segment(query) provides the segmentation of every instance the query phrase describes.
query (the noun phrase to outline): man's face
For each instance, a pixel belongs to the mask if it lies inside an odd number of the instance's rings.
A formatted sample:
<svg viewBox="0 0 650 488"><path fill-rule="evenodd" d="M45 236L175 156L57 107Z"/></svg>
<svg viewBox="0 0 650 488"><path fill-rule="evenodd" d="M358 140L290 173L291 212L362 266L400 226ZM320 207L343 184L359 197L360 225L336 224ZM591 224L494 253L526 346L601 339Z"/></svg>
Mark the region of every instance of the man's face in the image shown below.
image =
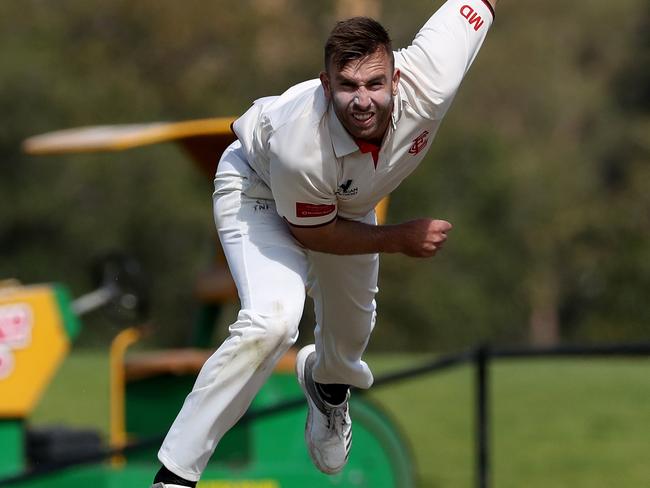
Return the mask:
<svg viewBox="0 0 650 488"><path fill-rule="evenodd" d="M393 99L396 94L400 75L399 70L393 70L391 59L384 49L379 49L373 53L363 58L349 62L340 70L331 65L326 72L321 73L320 78L327 97L332 103L335 113L342 124L353 137L379 144L383 137L389 125L393 106Z"/></svg>

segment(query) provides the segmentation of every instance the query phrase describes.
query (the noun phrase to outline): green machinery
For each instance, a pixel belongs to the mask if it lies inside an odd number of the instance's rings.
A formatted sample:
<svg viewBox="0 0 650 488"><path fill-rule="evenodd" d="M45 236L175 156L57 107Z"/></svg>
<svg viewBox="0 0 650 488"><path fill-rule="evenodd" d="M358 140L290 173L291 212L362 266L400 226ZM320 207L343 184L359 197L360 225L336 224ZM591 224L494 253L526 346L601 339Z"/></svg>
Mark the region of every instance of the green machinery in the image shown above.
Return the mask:
<svg viewBox="0 0 650 488"><path fill-rule="evenodd" d="M15 282L0 282L0 485L24 488L123 488L148 487L158 465L155 452L193 383L200 366L209 355L206 339L219 304L236 296L224 262L217 258L212 268L200 277L195 290L202 305L194 342L199 348L131 354L127 348L141 337L138 329L124 329L111 345L111 438L106 441L96 434L55 429L49 432L30 432L29 416L81 328L81 316L87 311L108 304L133 309L144 304L133 263L113 255L103 267L97 290L74 300L64 285L23 286ZM354 422L354 445L347 468L335 477L322 474L310 462L304 442L306 406L293 372L294 353L290 351L253 401L249 418L241 422L224 437L200 481L199 488L300 488L337 487L408 488L414 486L412 459L407 444L392 421L379 408L360 393L352 396L351 411ZM166 141L179 142L207 175L214 174L215 159L233 138L228 126L233 119L210 119L198 121L77 129L38 136L25 141L26 152L37 154L119 150Z"/></svg>
<svg viewBox="0 0 650 488"><path fill-rule="evenodd" d="M13 366L0 381L1 406L0 439L3 454L0 458L0 484L13 478L12 487L147 487L157 466L155 446L127 449L125 454L115 455L106 462L90 464L84 462L88 449L95 454L109 453L108 446L89 445L87 438L73 433L49 440L52 460L40 453L38 465L25 454L31 451L25 432L28 416L42 390L67 351L80 326L74 304L64 286L22 286L14 284L2 288L0 308L4 323L19 324L10 335L2 335L5 344L12 340ZM352 487L407 487L413 485L411 461L405 444L392 423L377 406L369 402L361 395L355 395L351 407L355 423L355 444L348 467L336 477L320 474L311 464L303 440L305 407L287 408L241 424L228 433L219 446L199 486L206 488L274 488L347 486ZM122 362L122 352L139 336L136 329L125 329L113 343L113 400L122 401L113 412L114 448L127 446L119 432L122 427L129 442L159 437L167 429L192 385L197 369L210 352L205 350L191 349L134 354ZM293 354L288 354L255 399L251 411L256 412L302 396L293 373ZM30 469L43 470L49 463L56 468L50 474L30 476ZM18 347L18 327L29 340ZM40 355L40 371L33 371L34 355ZM49 358L42 357L44 347L53 351ZM69 455L68 451L77 451L77 459Z"/></svg>

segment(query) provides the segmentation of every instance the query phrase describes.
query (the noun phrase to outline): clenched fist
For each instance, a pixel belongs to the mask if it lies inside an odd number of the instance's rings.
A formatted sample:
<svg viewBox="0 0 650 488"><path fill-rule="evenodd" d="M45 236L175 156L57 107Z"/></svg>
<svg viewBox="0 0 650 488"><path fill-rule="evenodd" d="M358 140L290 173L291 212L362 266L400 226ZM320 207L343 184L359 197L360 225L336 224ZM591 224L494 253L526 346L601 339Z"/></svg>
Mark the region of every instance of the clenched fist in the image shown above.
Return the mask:
<svg viewBox="0 0 650 488"><path fill-rule="evenodd" d="M437 251L441 249L447 239L447 233L452 229L452 225L448 221L423 218L398 224L399 230L399 252L412 257L430 257L435 255Z"/></svg>

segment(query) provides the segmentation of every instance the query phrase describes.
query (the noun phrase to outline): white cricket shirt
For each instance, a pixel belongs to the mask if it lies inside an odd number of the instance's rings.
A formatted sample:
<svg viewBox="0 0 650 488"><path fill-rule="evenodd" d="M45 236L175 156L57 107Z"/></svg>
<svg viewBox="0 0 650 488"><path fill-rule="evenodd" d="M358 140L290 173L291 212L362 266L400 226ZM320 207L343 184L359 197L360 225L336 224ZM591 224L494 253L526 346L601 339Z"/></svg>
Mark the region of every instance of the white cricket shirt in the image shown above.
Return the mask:
<svg viewBox="0 0 650 488"><path fill-rule="evenodd" d="M277 212L294 226L314 226L326 224L338 216L352 220L362 220L383 197L393 191L419 164L427 152L463 78L478 52L493 21L492 8L483 0L449 0L433 15L418 33L410 47L395 52L395 65L401 72L398 93L395 98L391 122L378 153L374 157L368 147L361 148L341 124L327 100L319 80L312 80L294 86L278 97L268 97L259 100L232 125L251 167L264 183L247 192L250 196L275 199Z"/></svg>

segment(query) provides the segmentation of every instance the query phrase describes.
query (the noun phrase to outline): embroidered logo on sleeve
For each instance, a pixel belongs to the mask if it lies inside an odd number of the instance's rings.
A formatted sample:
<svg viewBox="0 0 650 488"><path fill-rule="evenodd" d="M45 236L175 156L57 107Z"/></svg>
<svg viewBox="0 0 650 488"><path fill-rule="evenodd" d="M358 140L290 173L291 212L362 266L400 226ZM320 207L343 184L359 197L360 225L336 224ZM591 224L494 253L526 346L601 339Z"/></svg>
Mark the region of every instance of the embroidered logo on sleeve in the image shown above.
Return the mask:
<svg viewBox="0 0 650 488"><path fill-rule="evenodd" d="M473 27L476 32L481 28L484 23L483 19L477 14L473 8L468 5L463 5L460 10L461 15L468 20L469 24Z"/></svg>
<svg viewBox="0 0 650 488"><path fill-rule="evenodd" d="M336 208L334 204L313 204L300 202L296 202L296 216L301 218L318 217L324 216L334 212Z"/></svg>
<svg viewBox="0 0 650 488"><path fill-rule="evenodd" d="M418 136L414 139L412 144L409 150L409 154L416 155L422 151L426 146L428 142L429 131L425 130Z"/></svg>

